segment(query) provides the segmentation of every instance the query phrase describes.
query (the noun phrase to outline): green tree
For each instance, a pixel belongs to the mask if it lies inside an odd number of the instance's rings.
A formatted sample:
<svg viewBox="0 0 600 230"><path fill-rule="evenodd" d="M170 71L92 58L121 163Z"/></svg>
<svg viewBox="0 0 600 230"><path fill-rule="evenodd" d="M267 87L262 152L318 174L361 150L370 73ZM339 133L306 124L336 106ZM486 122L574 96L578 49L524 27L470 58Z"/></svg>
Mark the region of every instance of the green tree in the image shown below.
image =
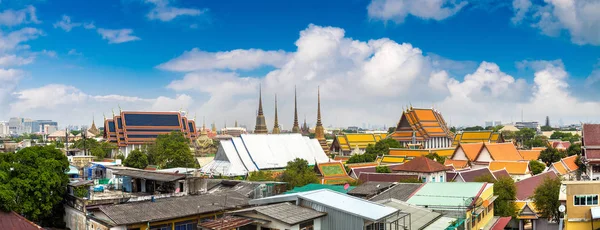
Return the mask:
<svg viewBox="0 0 600 230"><path fill-rule="evenodd" d="M77 140L73 143L72 148L83 149L91 149L97 146L100 146L100 143L94 139L92 138L88 138L84 139L81 139Z"/></svg>
<svg viewBox="0 0 600 230"><path fill-rule="evenodd" d="M370 162L374 162L378 156L375 154L363 153L365 154L356 154L351 156L346 163L348 164L357 163Z"/></svg>
<svg viewBox="0 0 600 230"><path fill-rule="evenodd" d="M546 137L542 136L535 136L534 138L527 140L526 140L523 142L525 147L529 149L530 149L533 147L543 147L547 146L548 141Z"/></svg>
<svg viewBox="0 0 600 230"><path fill-rule="evenodd" d="M467 127L462 130L464 131L478 131L487 130L483 127L481 126L474 126L470 127Z"/></svg>
<svg viewBox="0 0 600 230"><path fill-rule="evenodd" d="M530 170L532 171L533 175L536 175L544 171L546 167L546 165L545 164L540 162L536 160L531 160L529 163Z"/></svg>
<svg viewBox="0 0 600 230"><path fill-rule="evenodd" d="M391 173L391 171L389 167L385 166L376 166L376 172L379 173Z"/></svg>
<svg viewBox="0 0 600 230"><path fill-rule="evenodd" d="M288 162L285 170L281 176L281 180L287 183L288 190L295 187L302 186L312 183L318 183L318 178L316 174L309 166L307 161L303 159L297 158L295 160Z"/></svg>
<svg viewBox="0 0 600 230"><path fill-rule="evenodd" d="M558 208L560 205L559 197L561 182L559 178L547 178L534 190L534 194L532 198L535 204L537 210L543 217L552 218L558 222L560 215Z"/></svg>
<svg viewBox="0 0 600 230"><path fill-rule="evenodd" d="M581 144L579 143L575 144L572 144L568 147L566 151L568 156L579 155L582 153L581 146Z"/></svg>
<svg viewBox="0 0 600 230"><path fill-rule="evenodd" d="M138 149L131 151L128 156L124 162L124 165L128 167L138 168L139 169L145 169L148 164L148 160L147 155Z"/></svg>
<svg viewBox="0 0 600 230"><path fill-rule="evenodd" d="M89 152L91 155L96 157L96 159L103 159L107 157L107 155L105 151L98 145L89 150Z"/></svg>
<svg viewBox="0 0 600 230"><path fill-rule="evenodd" d="M548 126L541 126L541 131L550 131L554 130L552 127Z"/></svg>
<svg viewBox="0 0 600 230"><path fill-rule="evenodd" d="M577 173L579 177L582 173L586 172L586 166L582 160L581 159L581 155L577 155L575 162L575 163L578 167Z"/></svg>
<svg viewBox="0 0 600 230"><path fill-rule="evenodd" d="M365 152L367 154L374 154L378 156L387 155L389 154L389 149L392 148L401 148L401 146L399 142L393 139L385 139L378 141L375 145L369 144L366 149Z"/></svg>
<svg viewBox="0 0 600 230"><path fill-rule="evenodd" d="M483 174L485 175L478 176L474 178L474 181L477 182L483 182L492 183L496 183L496 179L490 174ZM496 189L496 186L494 186L494 189Z"/></svg>
<svg viewBox="0 0 600 230"><path fill-rule="evenodd" d="M264 170L259 170L261 171L251 172L250 172L248 177L247 180L252 181L272 181L274 180L274 176L272 172Z"/></svg>
<svg viewBox="0 0 600 230"><path fill-rule="evenodd" d="M497 195L498 197L494 203L494 211L495 215L506 217L510 216L515 218L517 213L517 207L514 202L516 199L516 187L512 178L508 177L501 177L493 184L494 190L494 195Z"/></svg>
<svg viewBox="0 0 600 230"><path fill-rule="evenodd" d="M565 157L566 155L565 151L560 151L554 148L550 147L549 147L544 150L542 150L538 159L545 163L548 168L552 163L560 161L560 159Z"/></svg>
<svg viewBox="0 0 600 230"><path fill-rule="evenodd" d="M503 131L501 133L504 138L504 139L509 140L515 139L516 137L516 132L512 131L507 130Z"/></svg>
<svg viewBox="0 0 600 230"><path fill-rule="evenodd" d="M81 133L81 131L79 130L71 130L70 133L75 136Z"/></svg>
<svg viewBox="0 0 600 230"><path fill-rule="evenodd" d="M395 132L396 128L397 127L389 127L387 131L389 135L390 134L391 134Z"/></svg>
<svg viewBox="0 0 600 230"><path fill-rule="evenodd" d="M456 127L452 126L450 129L451 132L456 133L457 131Z"/></svg>
<svg viewBox="0 0 600 230"><path fill-rule="evenodd" d="M436 152L433 152L428 154L424 157L426 157L439 163L443 164L446 158L438 155Z"/></svg>
<svg viewBox="0 0 600 230"><path fill-rule="evenodd" d="M0 153L0 209L7 211L14 211L23 215L28 219L39 223L43 226L65 227L62 220L64 213L61 202L69 181L68 177L64 172L70 167L66 156L59 150L50 146L37 146L25 148L16 153Z"/></svg>
<svg viewBox="0 0 600 230"><path fill-rule="evenodd" d="M159 135L153 145L148 146L147 151L150 163L158 166L161 168L168 168L181 167L192 168L197 167L198 164L191 151L188 139L180 132L172 132L168 134Z"/></svg>

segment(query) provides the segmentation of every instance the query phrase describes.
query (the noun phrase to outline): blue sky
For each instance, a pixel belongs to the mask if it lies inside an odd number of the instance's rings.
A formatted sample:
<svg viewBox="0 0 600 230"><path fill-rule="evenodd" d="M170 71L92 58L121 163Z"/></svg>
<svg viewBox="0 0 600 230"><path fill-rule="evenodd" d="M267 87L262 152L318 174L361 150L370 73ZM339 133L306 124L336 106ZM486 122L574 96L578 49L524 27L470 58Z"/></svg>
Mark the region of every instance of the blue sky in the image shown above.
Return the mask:
<svg viewBox="0 0 600 230"><path fill-rule="evenodd" d="M578 1L569 7L550 1L500 1L432 0L426 7L414 0L288 1L194 1L172 0L60 1L2 1L0 22L3 35L26 28L36 29L38 34L3 50L1 55L31 60L24 64L5 64L2 68L19 72L0 79L10 83L0 89L0 121L15 116L56 119L63 124L89 123L93 113L98 118L119 106L127 110L185 110L219 124L236 119L252 128L258 85L262 84L268 101L275 93L280 94L280 116L290 117L291 90L295 84L300 89L301 112L306 114L311 124L314 119L316 86L321 85L323 92L325 124L341 126L365 123L395 125L403 107L409 104L429 107L433 104L457 124L477 124L487 120L515 120L522 108L528 119L541 120L548 115L567 122L600 121L599 100L600 74L600 12L593 14L582 9L600 9L600 2ZM303 58L300 46L311 51L328 48L326 38L368 43L359 61L343 53L351 47L337 44L334 51ZM572 104L571 112L556 112L551 103ZM224 60L220 52L247 51ZM394 47L382 48L373 41L390 41ZM388 80L380 82L390 88L372 84L380 75ZM572 21L565 9L573 9L576 20ZM186 54L200 52L201 60ZM269 100L264 107L269 111L273 106ZM292 122L286 119L282 124L285 129ZM207 66L196 67L195 61ZM566 98L562 102L551 97ZM343 33L335 38L337 29ZM374 60L378 53L384 57ZM578 113L583 108L591 111ZM307 42L298 44L305 37Z"/></svg>

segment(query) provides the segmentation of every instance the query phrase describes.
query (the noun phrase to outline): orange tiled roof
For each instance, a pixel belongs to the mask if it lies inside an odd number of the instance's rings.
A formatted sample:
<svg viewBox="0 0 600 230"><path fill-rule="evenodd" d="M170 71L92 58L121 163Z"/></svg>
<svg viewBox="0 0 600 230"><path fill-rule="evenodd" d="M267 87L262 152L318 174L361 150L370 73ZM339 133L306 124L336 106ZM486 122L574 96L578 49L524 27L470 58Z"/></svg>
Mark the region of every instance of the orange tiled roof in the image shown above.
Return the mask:
<svg viewBox="0 0 600 230"><path fill-rule="evenodd" d="M571 156L564 158L561 160L567 168L569 172L571 172L577 170L578 168L577 164L575 163L577 156L578 155L574 155L572 156Z"/></svg>
<svg viewBox="0 0 600 230"><path fill-rule="evenodd" d="M468 161L466 160L454 160L447 158L444 163L445 166L451 166L456 169L463 169L467 167L468 165Z"/></svg>
<svg viewBox="0 0 600 230"><path fill-rule="evenodd" d="M538 150L542 151L548 148L546 147L532 147L531 151L532 150Z"/></svg>
<svg viewBox="0 0 600 230"><path fill-rule="evenodd" d="M487 143L484 145L489 152L492 158L496 161L514 161L523 160L522 156L519 153L514 144L510 143Z"/></svg>
<svg viewBox="0 0 600 230"><path fill-rule="evenodd" d="M558 173L558 174L563 175L567 174L568 172L567 168L564 165L561 161L557 161L559 162L556 162L551 165Z"/></svg>
<svg viewBox="0 0 600 230"><path fill-rule="evenodd" d="M479 153L483 147L484 143L470 143L468 144L458 144L460 145L456 148L462 148L467 158L471 161L475 161L475 160L479 154Z"/></svg>
<svg viewBox="0 0 600 230"><path fill-rule="evenodd" d="M423 156L429 154L430 151L425 149L396 149L390 148L389 155L395 156L399 156L416 157Z"/></svg>
<svg viewBox="0 0 600 230"><path fill-rule="evenodd" d="M536 160L538 159L540 154L542 150L518 150L519 154L522 156L523 160L528 160L526 161L532 160Z"/></svg>
<svg viewBox="0 0 600 230"><path fill-rule="evenodd" d="M430 151L436 153L440 156L445 157L451 157L453 154L455 150L454 148L449 148L451 149L435 149Z"/></svg>
<svg viewBox="0 0 600 230"><path fill-rule="evenodd" d="M507 172L512 175L523 175L528 173L529 162L527 161L491 161L489 165L489 169L492 171L498 171L496 170L506 169Z"/></svg>
<svg viewBox="0 0 600 230"><path fill-rule="evenodd" d="M408 141L412 140L413 132L415 132L416 140L421 141L426 140L432 137L444 137L453 138L454 134L451 132L440 113L432 109L422 109L410 108L410 110L404 111L396 128L395 132L390 137L399 141Z"/></svg>

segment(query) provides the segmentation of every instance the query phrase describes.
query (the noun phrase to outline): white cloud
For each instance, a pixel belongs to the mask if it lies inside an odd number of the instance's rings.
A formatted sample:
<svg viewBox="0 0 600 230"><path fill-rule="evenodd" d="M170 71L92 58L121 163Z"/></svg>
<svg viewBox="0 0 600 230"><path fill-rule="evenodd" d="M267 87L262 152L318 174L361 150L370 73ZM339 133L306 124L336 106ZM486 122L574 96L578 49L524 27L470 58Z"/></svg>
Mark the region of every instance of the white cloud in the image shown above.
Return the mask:
<svg viewBox="0 0 600 230"><path fill-rule="evenodd" d="M594 69L591 73L586 79L585 83L589 86L593 85L599 82L600 82L600 60Z"/></svg>
<svg viewBox="0 0 600 230"><path fill-rule="evenodd" d="M56 58L57 57L57 53L55 51L49 50L44 49L44 50L41 51L41 54L45 55L52 58Z"/></svg>
<svg viewBox="0 0 600 230"><path fill-rule="evenodd" d="M452 16L460 11L464 7L467 5L467 1L463 0L372 0L368 7L367 7L369 18L385 21L391 20L397 23L402 23L409 14L426 20L430 19L440 21Z"/></svg>
<svg viewBox="0 0 600 230"><path fill-rule="evenodd" d="M96 27L94 23L95 22L91 22L87 23L84 23L83 26L85 29L95 29Z"/></svg>
<svg viewBox="0 0 600 230"><path fill-rule="evenodd" d="M188 108L193 101L191 97L185 94L178 94L174 98L163 96L159 96L155 98L142 98L133 96L117 95L113 94L109 95L90 95L73 86L58 84L51 84L36 88L31 88L13 92L11 101L7 103L6 108L10 108L7 114L11 116L23 116L30 117L33 115L44 115L40 118L57 120L61 125L74 124L88 124L93 113L111 113L111 110L120 107L126 110L141 110L170 111L177 110L181 108ZM3 72L0 70L0 83L2 80Z"/></svg>
<svg viewBox="0 0 600 230"><path fill-rule="evenodd" d="M82 26L82 23L78 23L72 22L70 17L66 15L63 15L61 20L53 24L54 28L60 28L67 32L70 32L72 29L73 28Z"/></svg>
<svg viewBox="0 0 600 230"><path fill-rule="evenodd" d="M31 6L27 6L26 8L20 10L16 10L8 9L0 12L0 25L11 26L15 26L23 24L32 23L39 23L41 22L37 19L35 7Z"/></svg>
<svg viewBox="0 0 600 230"><path fill-rule="evenodd" d="M23 71L15 69L0 69L0 105L5 105L5 103L9 101L8 99L20 80L24 77L25 73ZM6 115L7 109L0 110L0 115Z"/></svg>
<svg viewBox="0 0 600 230"><path fill-rule="evenodd" d="M526 119L541 120L547 115L568 122L589 121L600 115L598 102L586 102L576 98L570 93L567 81L568 75L561 61L544 61L522 62L521 65L528 66L534 70L533 82L511 76L503 71L496 63L482 62L472 68L472 62L457 62L434 55L424 55L421 50L407 43L398 43L387 38L365 41L356 40L346 37L343 29L311 25L301 32L296 44L297 51L286 53L287 58L264 77L246 77L236 70L253 70L263 65L247 64L248 57L265 58L252 63L263 63L272 59L249 52L227 61L227 65L213 53L208 53L198 68L184 68L180 66L164 69L187 72L182 78L171 82L167 87L178 92L189 92L195 95L193 104L196 112L220 124L226 120L230 123L236 120L250 128L254 126L259 83L263 90L263 104L268 125L272 124L273 106L273 95L277 92L279 104L279 119L284 128L290 128L292 121L294 85L298 90L299 116L307 115L308 122L313 124L316 113L316 90L319 85L321 89L323 120L326 125L343 126L365 123L393 125L397 122L404 106L411 103L416 107L429 107L433 104L454 125L480 125L486 120L500 120L507 122L520 116L522 108ZM466 75L453 75L453 63L462 65L462 71L473 68ZM556 110L556 102L569 104L567 110ZM167 62L172 64L187 54ZM186 66L199 62L190 61Z"/></svg>
<svg viewBox="0 0 600 230"><path fill-rule="evenodd" d="M13 54L6 54L2 56L0 56L0 66L3 67L18 66L25 65L29 64L33 62L35 58L34 56L27 57L23 57L17 56Z"/></svg>
<svg viewBox="0 0 600 230"><path fill-rule="evenodd" d="M41 30L34 28L27 27L14 31L7 34L0 32L0 51L12 50L13 49L18 48L21 43L38 38L40 36L44 34Z"/></svg>
<svg viewBox="0 0 600 230"><path fill-rule="evenodd" d="M157 67L161 69L173 71L181 71L185 72L212 69L228 69L232 70L245 69L254 69L263 66L270 66L279 67L287 61L288 57L286 53L282 50L276 51L266 51L258 49L254 49L244 50L240 49L224 52L207 52L196 48L185 52L180 56L158 66Z"/></svg>
<svg viewBox="0 0 600 230"><path fill-rule="evenodd" d="M515 17L513 18L515 22L527 22L533 27L537 28L544 34L550 36L559 36L562 31L566 31L570 36L573 43L581 45L587 44L596 45L600 45L600 16L600 2L593 0L546 0L542 3L534 4L526 0L513 0L513 5L515 12Z"/></svg>
<svg viewBox="0 0 600 230"><path fill-rule="evenodd" d="M530 0L513 0L512 6L515 14L513 18L511 18L511 20L514 24L518 24L519 23L523 20L530 9L532 5L532 4Z"/></svg>
<svg viewBox="0 0 600 230"><path fill-rule="evenodd" d="M171 6L169 0L145 0L146 3L149 3L154 5L153 9L147 14L148 19L153 20L170 21L180 16L198 16L206 12L206 9L184 8L177 7Z"/></svg>
<svg viewBox="0 0 600 230"><path fill-rule="evenodd" d="M102 37L104 39L109 41L109 44L115 44L133 41L140 40L142 40L138 37L133 35L133 30L131 29L110 29L98 28L97 31Z"/></svg>
<svg viewBox="0 0 600 230"><path fill-rule="evenodd" d="M72 49L68 51L68 55L79 56L83 55L80 51L79 53L76 49Z"/></svg>

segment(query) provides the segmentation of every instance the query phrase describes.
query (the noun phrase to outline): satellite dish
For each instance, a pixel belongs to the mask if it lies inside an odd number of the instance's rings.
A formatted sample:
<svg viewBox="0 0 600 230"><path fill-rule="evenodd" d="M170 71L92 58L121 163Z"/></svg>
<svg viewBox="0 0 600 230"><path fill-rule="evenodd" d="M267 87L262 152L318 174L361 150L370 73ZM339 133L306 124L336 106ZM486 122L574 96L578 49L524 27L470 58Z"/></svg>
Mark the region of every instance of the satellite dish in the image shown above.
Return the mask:
<svg viewBox="0 0 600 230"><path fill-rule="evenodd" d="M558 209L560 211L558 212L564 213L566 209L566 207L565 206L561 204Z"/></svg>

